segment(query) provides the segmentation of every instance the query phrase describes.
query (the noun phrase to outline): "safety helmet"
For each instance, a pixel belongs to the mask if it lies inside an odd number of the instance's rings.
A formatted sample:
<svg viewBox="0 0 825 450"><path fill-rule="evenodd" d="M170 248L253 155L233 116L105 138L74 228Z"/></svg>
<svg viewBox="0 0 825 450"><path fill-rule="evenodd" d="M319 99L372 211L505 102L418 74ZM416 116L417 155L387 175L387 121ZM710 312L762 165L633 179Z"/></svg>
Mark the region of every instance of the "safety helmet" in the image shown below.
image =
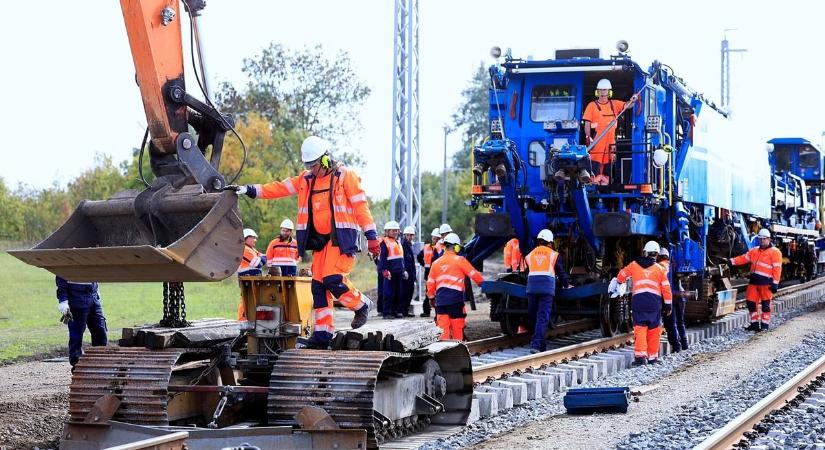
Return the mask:
<svg viewBox="0 0 825 450"><path fill-rule="evenodd" d="M398 222L392 220L387 222L386 222L383 227L384 231L393 230L400 230L400 226L399 226Z"/></svg>
<svg viewBox="0 0 825 450"><path fill-rule="evenodd" d="M416 234L416 231L414 227L412 226L408 226L404 228L403 233L404 234Z"/></svg>
<svg viewBox="0 0 825 450"><path fill-rule="evenodd" d="M454 233L450 233L444 238L444 242L447 244L452 245L460 245L461 241L458 235Z"/></svg>
<svg viewBox="0 0 825 450"><path fill-rule="evenodd" d="M608 90L612 89L612 85L610 81L611 80L605 79L600 79L597 84L596 89L606 89Z"/></svg>
<svg viewBox="0 0 825 450"><path fill-rule="evenodd" d="M761 228L763 229L760 229L757 235L760 238L769 238L772 236L771 235L770 231L766 228Z"/></svg>
<svg viewBox="0 0 825 450"><path fill-rule="evenodd" d="M431 237L435 237L440 238L441 236L439 227L437 227L433 229L431 233Z"/></svg>
<svg viewBox="0 0 825 450"><path fill-rule="evenodd" d="M538 233L537 238L538 239L548 242L553 242L554 238L552 231L548 229L543 229Z"/></svg>
<svg viewBox="0 0 825 450"><path fill-rule="evenodd" d="M667 248L665 247L660 247L659 256L669 258L669 252Z"/></svg>
<svg viewBox="0 0 825 450"><path fill-rule="evenodd" d="M253 229L249 228L245 228L243 231L243 236L245 240L248 237L252 236L256 238L259 236L257 234Z"/></svg>
<svg viewBox="0 0 825 450"><path fill-rule="evenodd" d="M655 241L648 241L645 245L642 251L646 254L650 253L654 253L658 254L660 252L660 248L659 244Z"/></svg>
<svg viewBox="0 0 825 450"><path fill-rule="evenodd" d="M332 146L330 142L322 138L315 136L308 136L303 142L301 146L301 154L302 162L306 164L317 160L331 151Z"/></svg>
<svg viewBox="0 0 825 450"><path fill-rule="evenodd" d="M294 229L294 225L292 221L289 219L285 219L281 222L280 227L281 228L283 228Z"/></svg>
<svg viewBox="0 0 825 450"><path fill-rule="evenodd" d="M453 230L449 224L445 223L440 226L439 231L440 234L451 233L453 232Z"/></svg>

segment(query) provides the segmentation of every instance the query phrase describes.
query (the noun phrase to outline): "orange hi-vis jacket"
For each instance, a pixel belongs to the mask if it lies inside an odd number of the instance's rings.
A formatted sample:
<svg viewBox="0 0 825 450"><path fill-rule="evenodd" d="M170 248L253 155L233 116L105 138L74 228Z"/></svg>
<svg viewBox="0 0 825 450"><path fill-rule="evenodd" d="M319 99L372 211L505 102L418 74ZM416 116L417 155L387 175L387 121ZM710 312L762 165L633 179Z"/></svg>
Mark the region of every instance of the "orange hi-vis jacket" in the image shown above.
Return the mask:
<svg viewBox="0 0 825 450"><path fill-rule="evenodd" d="M435 255L434 248L432 244L425 244L423 248L423 259L425 268L430 268L432 264Z"/></svg>
<svg viewBox="0 0 825 450"><path fill-rule="evenodd" d="M740 265L751 262L751 273L749 283L755 285L766 285L777 284L781 281L782 259L782 255L780 250L773 245L765 249L758 247L752 248L746 253L736 257L731 260L734 265Z"/></svg>
<svg viewBox="0 0 825 450"><path fill-rule="evenodd" d="M296 266L299 259L297 244L296 240L291 238L285 241L278 236L269 243L266 254L268 267L279 266Z"/></svg>
<svg viewBox="0 0 825 450"><path fill-rule="evenodd" d="M398 274L404 272L404 253L402 245L397 239L388 237L381 238L380 251L377 268L380 273L387 269L390 273Z"/></svg>
<svg viewBox="0 0 825 450"><path fill-rule="evenodd" d="M296 195L298 199L298 213L296 223L298 254L303 255L306 249L310 228L314 228L315 232L322 235L329 234L333 244L337 246L342 254L353 255L358 251L358 228L362 229L368 240L373 240L378 238L374 221L369 210L366 195L361 186L358 174L340 165L332 169L332 173L316 179L308 169L294 177L261 185L254 185L256 198L273 199Z"/></svg>
<svg viewBox="0 0 825 450"><path fill-rule="evenodd" d="M243 272L248 270L257 269L261 268L261 257L262 253L258 251L254 248L248 245L244 245L244 249L242 259L239 268L239 272Z"/></svg>
<svg viewBox="0 0 825 450"><path fill-rule="evenodd" d="M625 102L620 100L610 99L606 104L601 104L598 99L590 102L586 107L582 119L591 123L591 128L595 130L597 137L619 113L625 107ZM602 164L606 164L610 162L610 146L616 143L616 126L613 126L603 137L590 151L590 156L591 160Z"/></svg>
<svg viewBox="0 0 825 450"><path fill-rule="evenodd" d="M427 296L435 299L435 307L464 303L464 277L469 277L479 286L484 280L483 276L471 265L467 259L452 252L448 252L439 257L432 265L427 283Z"/></svg>
<svg viewBox="0 0 825 450"><path fill-rule="evenodd" d="M523 260L519 245L519 242L517 238L513 238L505 244L504 251L504 263L506 268L511 269L515 272L520 271L524 268Z"/></svg>
<svg viewBox="0 0 825 450"><path fill-rule="evenodd" d="M635 303L637 298L655 300L657 304L663 300L667 304L672 304L672 294L670 284L666 274L662 267L654 262L646 267L642 266L638 261L634 261L622 269L617 276L618 283L624 283L628 278L632 278L632 297ZM643 260L648 258L640 258Z"/></svg>
<svg viewBox="0 0 825 450"><path fill-rule="evenodd" d="M529 270L526 291L529 294L547 294L554 295L556 288L556 271L559 253L547 246L539 245L532 250L525 258L525 264ZM566 283L566 276L562 282Z"/></svg>

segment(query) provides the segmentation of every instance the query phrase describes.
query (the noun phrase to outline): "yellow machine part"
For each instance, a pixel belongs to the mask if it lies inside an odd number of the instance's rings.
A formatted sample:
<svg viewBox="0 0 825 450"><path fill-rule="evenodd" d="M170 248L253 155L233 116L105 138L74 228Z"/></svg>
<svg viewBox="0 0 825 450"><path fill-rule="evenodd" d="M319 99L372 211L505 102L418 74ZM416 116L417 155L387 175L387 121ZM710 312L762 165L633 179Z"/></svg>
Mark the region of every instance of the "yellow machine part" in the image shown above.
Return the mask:
<svg viewBox="0 0 825 450"><path fill-rule="evenodd" d="M312 279L308 277L257 276L240 276L239 280L241 293L241 299L244 303L250 327L254 328L256 320L256 311L259 306L278 306L281 311L281 322L285 324L300 324L300 334L305 335L312 325L312 302L311 285ZM248 349L250 354L261 353L258 348L258 338L254 336L249 336ZM287 341L287 348L295 348L296 337L289 337Z"/></svg>

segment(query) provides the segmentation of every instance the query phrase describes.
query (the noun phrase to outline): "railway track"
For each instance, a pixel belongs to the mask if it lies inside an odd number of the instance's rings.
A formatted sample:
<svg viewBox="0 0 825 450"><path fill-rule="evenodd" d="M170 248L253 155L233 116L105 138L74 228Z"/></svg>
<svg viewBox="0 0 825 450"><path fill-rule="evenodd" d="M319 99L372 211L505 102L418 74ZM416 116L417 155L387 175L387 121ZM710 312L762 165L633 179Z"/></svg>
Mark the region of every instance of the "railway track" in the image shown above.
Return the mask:
<svg viewBox="0 0 825 450"><path fill-rule="evenodd" d="M753 440L770 432L773 415L788 413L800 406L812 394L824 395L822 386L825 381L825 355L814 362L759 402L750 408L713 434L694 449L701 450L715 450L745 448L749 448Z"/></svg>

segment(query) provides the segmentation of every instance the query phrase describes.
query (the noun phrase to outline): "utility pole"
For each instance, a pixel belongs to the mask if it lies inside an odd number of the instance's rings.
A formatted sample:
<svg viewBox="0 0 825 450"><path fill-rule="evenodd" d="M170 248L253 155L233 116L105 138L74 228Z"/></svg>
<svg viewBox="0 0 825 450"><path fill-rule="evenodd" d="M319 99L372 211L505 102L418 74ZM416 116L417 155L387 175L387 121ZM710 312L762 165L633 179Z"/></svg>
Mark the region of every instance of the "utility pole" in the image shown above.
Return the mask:
<svg viewBox="0 0 825 450"><path fill-rule="evenodd" d="M442 178L442 200L443 198L441 223L447 223L448 194L447 171L447 136L453 131L446 123L443 127L444 133L443 165Z"/></svg>
<svg viewBox="0 0 825 450"><path fill-rule="evenodd" d="M727 32L737 30L734 28L732 29L724 29L724 36L721 45L721 106L724 107L730 108L730 53L737 53L746 52L746 49L730 49L727 37Z"/></svg>

